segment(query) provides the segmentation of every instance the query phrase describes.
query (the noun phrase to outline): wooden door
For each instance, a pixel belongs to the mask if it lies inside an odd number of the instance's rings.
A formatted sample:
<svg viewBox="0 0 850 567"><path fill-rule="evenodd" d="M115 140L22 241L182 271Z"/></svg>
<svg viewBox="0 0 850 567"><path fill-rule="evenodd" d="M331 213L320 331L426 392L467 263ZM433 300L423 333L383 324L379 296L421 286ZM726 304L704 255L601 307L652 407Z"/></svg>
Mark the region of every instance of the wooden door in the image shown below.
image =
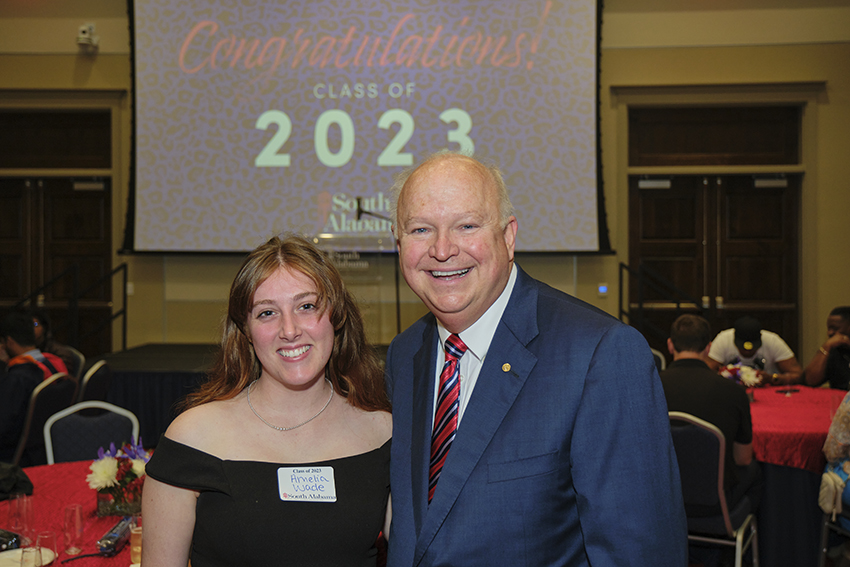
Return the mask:
<svg viewBox="0 0 850 567"><path fill-rule="evenodd" d="M88 356L111 352L111 278L100 279L111 272L111 187L108 179L96 178L0 178L0 306L5 312L25 297L47 283L46 287L32 302L45 308L51 318L56 340L74 346ZM69 302L76 295L78 299L75 314Z"/></svg>
<svg viewBox="0 0 850 567"><path fill-rule="evenodd" d="M52 280L58 280L33 299L46 309L53 323L55 339L77 348L88 357L110 352L112 343L111 304L112 294L110 273L112 258L111 228L112 114L110 108L1 108L0 113L0 313L7 311L32 292ZM76 316L69 308L69 300L79 291L80 295ZM73 265L78 267L77 292L72 273L68 271ZM85 175L74 175L75 170L83 171ZM21 170L33 173L22 177ZM104 173L93 177L92 171Z"/></svg>
<svg viewBox="0 0 850 567"><path fill-rule="evenodd" d="M800 181L798 176L765 179L748 175L686 175L652 179L630 176L630 266L646 266L681 292L682 304L672 303L670 291L651 287L638 289L635 278L630 279L630 301L632 309L642 302L646 337L652 346L666 353L665 341L672 321L683 312L700 313L708 319L714 333L732 326L738 317L750 315L760 320L764 328L778 333L797 351L797 217Z"/></svg>
<svg viewBox="0 0 850 567"><path fill-rule="evenodd" d="M21 181L0 178L0 301L4 307L9 307L30 291L33 280L32 254L33 244L33 215L32 211L33 203L32 194Z"/></svg>
<svg viewBox="0 0 850 567"><path fill-rule="evenodd" d="M636 277L629 277L630 314L636 304L645 301L645 310L638 324L652 346L665 353L670 324L681 311L701 313L708 318L715 333L731 326L738 317L748 314L759 319L765 329L779 333L796 352L798 345L797 286L798 254L798 217L801 180L799 174L781 175L800 163L801 106L768 106L636 107L629 108L629 167L643 170L644 175L629 175L629 265L633 271L644 265L672 284L686 298L678 306L670 301L670 290L638 289ZM727 174L748 167L772 174L749 175ZM721 172L704 176L700 170ZM682 168L694 174L682 174Z"/></svg>
<svg viewBox="0 0 850 567"><path fill-rule="evenodd" d="M717 293L711 305L714 309L713 318L719 326L718 330L732 326L737 318L746 315L754 316L761 322L764 328L779 333L794 351L798 352L798 322L797 311L798 281L798 220L800 185L800 175L775 179L746 176L722 176L716 178L717 217L718 225L715 275L718 281L711 289Z"/></svg>

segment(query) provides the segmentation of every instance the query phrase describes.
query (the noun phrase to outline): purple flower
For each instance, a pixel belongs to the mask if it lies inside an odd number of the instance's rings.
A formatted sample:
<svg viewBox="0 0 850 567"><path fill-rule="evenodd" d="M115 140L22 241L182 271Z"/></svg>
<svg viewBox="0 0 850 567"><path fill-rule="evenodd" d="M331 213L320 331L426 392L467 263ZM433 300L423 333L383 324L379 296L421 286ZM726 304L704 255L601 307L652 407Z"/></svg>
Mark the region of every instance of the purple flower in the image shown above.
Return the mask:
<svg viewBox="0 0 850 567"><path fill-rule="evenodd" d="M113 442L106 451L103 447L98 449L98 461L107 457L118 458L128 458L132 460L141 460L146 464L151 456L143 447L141 437L136 442L125 444L122 448L118 449Z"/></svg>
<svg viewBox="0 0 850 567"><path fill-rule="evenodd" d="M124 450L125 454L129 456L132 459L141 459L147 462L149 456L143 447L141 438L140 436L136 443L132 443L125 445Z"/></svg>
<svg viewBox="0 0 850 567"><path fill-rule="evenodd" d="M109 450L108 452L105 452L105 455L111 457L116 457L118 453L118 449L116 447L114 443L110 443Z"/></svg>

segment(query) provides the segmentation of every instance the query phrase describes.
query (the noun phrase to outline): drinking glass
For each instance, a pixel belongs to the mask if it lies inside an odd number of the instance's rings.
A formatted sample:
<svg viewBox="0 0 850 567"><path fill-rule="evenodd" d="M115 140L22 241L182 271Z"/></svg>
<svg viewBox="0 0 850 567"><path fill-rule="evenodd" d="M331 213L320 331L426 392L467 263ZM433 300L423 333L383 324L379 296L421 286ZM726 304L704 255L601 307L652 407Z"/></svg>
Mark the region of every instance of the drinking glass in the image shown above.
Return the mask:
<svg viewBox="0 0 850 567"><path fill-rule="evenodd" d="M43 564L48 564L56 558L58 554L57 541L56 534L51 531L45 531L38 533L36 541L37 543L37 547L41 549L42 559Z"/></svg>
<svg viewBox="0 0 850 567"><path fill-rule="evenodd" d="M65 552L70 555L76 555L82 552L81 545L83 531L82 512L82 508L80 504L73 504L65 507L64 526Z"/></svg>
<svg viewBox="0 0 850 567"><path fill-rule="evenodd" d="M20 563L21 567L43 567L41 549L36 546L31 547L26 547L21 549L21 561Z"/></svg>
<svg viewBox="0 0 850 567"><path fill-rule="evenodd" d="M8 515L8 521L7 523L8 529L16 533L20 533L22 526L20 514L20 500L26 497L26 495L22 493L12 493L9 498Z"/></svg>
<svg viewBox="0 0 850 567"><path fill-rule="evenodd" d="M21 543L21 547L32 544L32 539L30 534L32 522L32 502L29 496L23 493L15 493L10 496L8 525L10 530L20 535Z"/></svg>
<svg viewBox="0 0 850 567"><path fill-rule="evenodd" d="M134 516L134 521L131 527L130 540L130 554L131 564L141 563L142 547L142 517L139 515Z"/></svg>

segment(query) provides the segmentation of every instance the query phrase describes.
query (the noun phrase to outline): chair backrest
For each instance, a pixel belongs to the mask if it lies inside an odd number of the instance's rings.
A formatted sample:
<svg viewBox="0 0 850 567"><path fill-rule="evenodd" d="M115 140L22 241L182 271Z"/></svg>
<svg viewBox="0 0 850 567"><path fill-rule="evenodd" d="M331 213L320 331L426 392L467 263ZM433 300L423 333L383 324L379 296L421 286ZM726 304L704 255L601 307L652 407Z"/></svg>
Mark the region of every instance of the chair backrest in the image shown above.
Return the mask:
<svg viewBox="0 0 850 567"><path fill-rule="evenodd" d="M105 360L99 360L88 369L80 382L77 398L78 402L93 400L105 401L106 400L112 377L112 371Z"/></svg>
<svg viewBox="0 0 850 567"><path fill-rule="evenodd" d="M20 439L13 458L13 464L23 466L31 466L47 464L43 437L39 434L48 418L55 413L71 405L77 388L77 383L66 373L56 373L36 386L31 395Z"/></svg>
<svg viewBox="0 0 850 567"><path fill-rule="evenodd" d="M74 361L73 368L69 365L68 369L70 374L78 381L79 381L84 367L86 358L80 351L73 347L65 345L64 348Z"/></svg>
<svg viewBox="0 0 850 567"><path fill-rule="evenodd" d="M650 348L651 351L655 359L657 369L659 373L666 369L666 359L662 352L654 348Z"/></svg>
<svg viewBox="0 0 850 567"><path fill-rule="evenodd" d="M688 413L672 411L669 414L672 438L677 457L682 486L683 498L686 506L714 507L719 505L729 537L734 537L724 489L725 438L721 430L716 426Z"/></svg>
<svg viewBox="0 0 850 567"><path fill-rule="evenodd" d="M99 447L108 447L111 442L119 446L126 442L137 442L139 434L139 423L137 417L130 411L103 401L91 400L75 404L51 416L43 426L43 435L45 446L47 463L63 462L96 459Z"/></svg>

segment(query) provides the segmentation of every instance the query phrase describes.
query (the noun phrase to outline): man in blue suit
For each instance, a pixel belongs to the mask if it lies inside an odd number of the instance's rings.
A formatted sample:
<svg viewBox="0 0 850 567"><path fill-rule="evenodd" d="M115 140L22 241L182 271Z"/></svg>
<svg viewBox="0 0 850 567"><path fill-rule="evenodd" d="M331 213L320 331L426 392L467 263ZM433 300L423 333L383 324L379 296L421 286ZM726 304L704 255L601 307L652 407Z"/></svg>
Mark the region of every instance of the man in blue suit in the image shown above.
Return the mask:
<svg viewBox="0 0 850 567"><path fill-rule="evenodd" d="M388 551L388 567L435 566L686 566L686 525L677 466L670 434L665 400L648 345L636 331L598 310L527 276L513 261L517 224L500 171L463 155L442 152L397 179L395 229L401 269L406 281L431 312L393 340L387 357L387 386L393 405L394 426L391 469L392 514Z"/></svg>

